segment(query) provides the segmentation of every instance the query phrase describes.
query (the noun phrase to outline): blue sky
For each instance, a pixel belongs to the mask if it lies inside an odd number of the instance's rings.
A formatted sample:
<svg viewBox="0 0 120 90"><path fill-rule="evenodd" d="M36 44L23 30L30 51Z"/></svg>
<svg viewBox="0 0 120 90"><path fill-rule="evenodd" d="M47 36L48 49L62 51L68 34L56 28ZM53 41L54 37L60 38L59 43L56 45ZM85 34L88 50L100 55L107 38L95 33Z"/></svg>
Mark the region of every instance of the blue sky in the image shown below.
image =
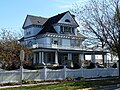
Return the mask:
<svg viewBox="0 0 120 90"><path fill-rule="evenodd" d="M79 4L86 3L84 2L88 0L1 0L0 3L0 29L3 28L14 30L21 29L22 26L24 22L25 18L27 14L33 15L46 17L50 17L59 13L61 13L70 9L71 7L72 9L73 4L78 3L76 4L81 3Z"/></svg>

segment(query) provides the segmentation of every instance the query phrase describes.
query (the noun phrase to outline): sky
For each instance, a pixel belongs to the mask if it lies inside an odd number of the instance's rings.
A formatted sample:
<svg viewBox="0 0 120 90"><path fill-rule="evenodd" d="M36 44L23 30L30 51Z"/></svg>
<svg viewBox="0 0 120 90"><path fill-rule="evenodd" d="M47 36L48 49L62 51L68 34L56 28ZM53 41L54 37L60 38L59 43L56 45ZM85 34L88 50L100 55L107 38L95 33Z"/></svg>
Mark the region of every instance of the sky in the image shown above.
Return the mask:
<svg viewBox="0 0 120 90"><path fill-rule="evenodd" d="M22 29L22 26L24 22L27 15L31 15L40 16L48 18L50 17L69 10L69 9L73 7L73 5L77 3L78 4L83 4L88 0L1 0L0 3L0 29L4 29L15 30Z"/></svg>

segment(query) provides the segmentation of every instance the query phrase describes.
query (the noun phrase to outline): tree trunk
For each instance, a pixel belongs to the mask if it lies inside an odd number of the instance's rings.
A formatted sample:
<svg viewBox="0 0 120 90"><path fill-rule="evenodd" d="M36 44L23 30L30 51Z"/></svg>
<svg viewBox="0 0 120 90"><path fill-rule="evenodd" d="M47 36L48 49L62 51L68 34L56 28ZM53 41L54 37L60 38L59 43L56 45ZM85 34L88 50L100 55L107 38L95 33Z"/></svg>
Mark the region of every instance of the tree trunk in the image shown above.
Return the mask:
<svg viewBox="0 0 120 90"><path fill-rule="evenodd" d="M103 62L105 62L104 55L104 50L102 50L102 54L103 64L105 67L105 63ZM102 49L104 49L104 45L102 40L101 43L102 41Z"/></svg>

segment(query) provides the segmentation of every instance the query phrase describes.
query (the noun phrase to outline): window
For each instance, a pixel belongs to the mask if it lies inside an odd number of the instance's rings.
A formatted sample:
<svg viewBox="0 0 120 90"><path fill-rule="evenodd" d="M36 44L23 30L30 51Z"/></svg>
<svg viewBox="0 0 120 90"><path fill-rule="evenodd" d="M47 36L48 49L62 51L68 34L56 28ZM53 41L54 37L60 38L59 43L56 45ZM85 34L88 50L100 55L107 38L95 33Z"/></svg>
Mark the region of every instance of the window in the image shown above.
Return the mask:
<svg viewBox="0 0 120 90"><path fill-rule="evenodd" d="M28 47L31 47L32 45L32 41L29 41L28 43Z"/></svg>
<svg viewBox="0 0 120 90"><path fill-rule="evenodd" d="M54 40L54 44L58 44L58 41Z"/></svg>
<svg viewBox="0 0 120 90"><path fill-rule="evenodd" d="M75 40L71 40L71 46L74 46L75 44Z"/></svg>
<svg viewBox="0 0 120 90"><path fill-rule="evenodd" d="M58 44L58 39L57 38L53 38L53 44L59 45Z"/></svg>
<svg viewBox="0 0 120 90"><path fill-rule="evenodd" d="M64 32L67 33L71 33L71 27L64 27Z"/></svg>
<svg viewBox="0 0 120 90"><path fill-rule="evenodd" d="M25 35L30 35L32 33L29 31L25 33L27 34Z"/></svg>
<svg viewBox="0 0 120 90"><path fill-rule="evenodd" d="M70 22L70 20L66 19L65 22Z"/></svg>
<svg viewBox="0 0 120 90"><path fill-rule="evenodd" d="M72 27L65 26L61 26L60 29L61 29L60 33L69 33L74 34L74 28Z"/></svg>
<svg viewBox="0 0 120 90"><path fill-rule="evenodd" d="M72 33L74 33L74 28L72 28Z"/></svg>
<svg viewBox="0 0 120 90"><path fill-rule="evenodd" d="M80 46L80 40L76 40L76 46Z"/></svg>
<svg viewBox="0 0 120 90"><path fill-rule="evenodd" d="M63 33L63 26L60 27L61 31L59 32Z"/></svg>

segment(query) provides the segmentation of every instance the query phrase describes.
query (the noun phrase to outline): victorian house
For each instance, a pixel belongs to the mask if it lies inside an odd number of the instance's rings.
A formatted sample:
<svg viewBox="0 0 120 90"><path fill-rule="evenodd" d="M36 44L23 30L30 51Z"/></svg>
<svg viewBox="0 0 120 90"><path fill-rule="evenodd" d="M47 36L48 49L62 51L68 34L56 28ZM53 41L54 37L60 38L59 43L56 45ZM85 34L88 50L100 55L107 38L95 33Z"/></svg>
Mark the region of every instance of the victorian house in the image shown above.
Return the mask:
<svg viewBox="0 0 120 90"><path fill-rule="evenodd" d="M32 60L33 64L38 65L54 65L52 64L59 65L69 65L73 67L75 66L79 66L81 65L81 61L85 60L85 55L91 55L91 61L95 63L98 62L102 63L102 60L98 61L96 59L95 55L99 54L103 51L99 50L95 50L93 51L85 48L82 44L82 43L86 38L86 37L79 33L77 27L79 27L79 26L75 19L75 16L73 15L68 11L66 12L65 12L49 18L46 18L38 16L27 15L27 16L24 23L22 28L24 29L24 36L20 41L27 47L31 49L32 49L33 54L33 58ZM103 52L105 57L104 59L106 59L106 52Z"/></svg>

